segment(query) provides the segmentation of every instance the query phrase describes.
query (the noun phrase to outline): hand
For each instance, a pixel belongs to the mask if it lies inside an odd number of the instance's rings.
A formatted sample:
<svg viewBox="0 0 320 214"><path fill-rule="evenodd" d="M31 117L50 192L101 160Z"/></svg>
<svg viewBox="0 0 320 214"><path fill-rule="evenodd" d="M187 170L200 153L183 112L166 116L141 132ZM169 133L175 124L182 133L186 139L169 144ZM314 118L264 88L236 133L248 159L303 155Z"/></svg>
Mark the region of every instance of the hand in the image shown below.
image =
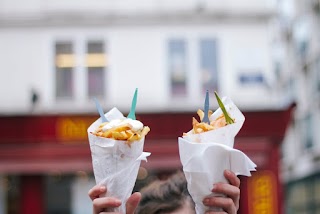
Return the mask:
<svg viewBox="0 0 320 214"><path fill-rule="evenodd" d="M239 208L240 192L240 179L232 172L228 170L225 170L224 173L225 178L228 180L229 184L227 183L218 183L214 184L214 186L212 190L213 193L219 193L227 196L225 197L206 197L203 201L204 205L212 207L218 207L222 208L223 211L209 211L205 213L208 214L236 214Z"/></svg>
<svg viewBox="0 0 320 214"><path fill-rule="evenodd" d="M99 195L100 195L107 192L107 190L105 186L99 185L97 185L90 189L88 193L89 196L93 202L93 214L117 214L114 212L106 212L105 209L118 207L121 205L121 201L118 199L114 197L101 197L100 199ZM141 199L141 195L138 191L129 197L126 204L126 213L129 214L134 214L134 212L138 205Z"/></svg>

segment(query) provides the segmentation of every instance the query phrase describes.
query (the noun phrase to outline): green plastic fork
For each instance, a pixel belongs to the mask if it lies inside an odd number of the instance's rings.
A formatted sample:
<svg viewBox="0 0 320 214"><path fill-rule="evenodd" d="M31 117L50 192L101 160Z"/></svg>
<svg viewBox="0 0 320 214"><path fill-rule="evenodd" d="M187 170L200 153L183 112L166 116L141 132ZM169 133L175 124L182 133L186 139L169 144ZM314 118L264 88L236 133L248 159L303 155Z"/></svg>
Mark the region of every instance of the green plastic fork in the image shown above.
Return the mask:
<svg viewBox="0 0 320 214"><path fill-rule="evenodd" d="M129 113L127 117L128 118L135 120L136 120L135 112L137 100L138 87L137 89L136 87L135 91L132 101L131 108Z"/></svg>
<svg viewBox="0 0 320 214"><path fill-rule="evenodd" d="M218 102L218 104L222 111L226 120L227 124L233 124L234 122L234 121L229 115L226 110L224 105L221 100L216 91L214 92L216 97L216 98Z"/></svg>

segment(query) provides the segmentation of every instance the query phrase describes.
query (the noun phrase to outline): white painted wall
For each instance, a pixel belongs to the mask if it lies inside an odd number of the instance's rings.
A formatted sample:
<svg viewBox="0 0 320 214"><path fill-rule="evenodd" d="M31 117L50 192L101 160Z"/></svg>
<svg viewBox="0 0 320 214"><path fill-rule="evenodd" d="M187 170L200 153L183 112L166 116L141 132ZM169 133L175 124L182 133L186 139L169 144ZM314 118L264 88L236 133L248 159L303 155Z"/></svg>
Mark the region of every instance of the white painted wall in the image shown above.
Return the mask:
<svg viewBox="0 0 320 214"><path fill-rule="evenodd" d="M0 14L3 14L9 17L34 16L44 16L48 13L50 14L64 12L83 12L106 13L110 12L120 14L156 13L182 11L191 11L199 8L203 8L207 11L234 13L255 13L253 14L270 12L274 11L276 4L276 0L261 1L255 0L224 0L222 4L220 0L133 0L109 0L105 1L95 0L72 0L66 1L44 0L28 0L27 4L22 0L0 0Z"/></svg>
<svg viewBox="0 0 320 214"><path fill-rule="evenodd" d="M47 71L46 67L47 63L46 56L48 52L45 48L45 41L41 31L36 30L14 29L8 30L0 30L0 74L1 76L0 81L1 91L0 89L1 105L1 109L13 111L24 111L28 109L30 104L29 101L29 97L31 86L42 91L45 89Z"/></svg>
<svg viewBox="0 0 320 214"><path fill-rule="evenodd" d="M88 39L97 38L106 42L110 64L107 72L106 99L103 104L106 109L116 106L128 112L134 88L139 87L139 102L136 110L141 111L193 110L203 105L203 95L200 88L198 42L200 38L217 38L218 52L219 92L221 96L230 96L240 107L249 109L270 108L276 108L283 97L273 86L276 82L273 69L270 26L267 18L255 17L275 11L275 0L267 1L245 0L226 0L223 4L217 0L134 0L113 0L103 1L73 0L69 1L39 0L30 0L27 5L23 0L0 0L0 90L0 112L9 114L22 113L30 113L31 106L30 97L30 91L32 87L40 94L40 101L35 109L35 113L74 112L82 112L95 111L92 101L87 99L85 91L85 80L83 61L85 50L85 44ZM56 102L55 94L54 43L58 40L72 40L77 56L78 66L74 69L77 74L75 87L76 91L74 99ZM169 82L167 51L167 41L171 38L183 38L187 42L189 75L188 82L188 96L184 99L172 99L168 86ZM218 12L228 18L214 20L208 16L204 22L189 23L185 21L180 23L176 19L164 20L158 15L179 11L189 11L185 14L197 16L196 10L199 6L207 14ZM259 70L262 74L268 85L241 85L239 81L239 71ZM125 15L126 19L137 18L134 23L117 25L117 20L108 24L103 24L107 16L112 15ZM156 20L156 24L139 24L139 14L146 14ZM89 22L83 25L80 20L74 27L72 23L78 19L73 17L80 17L85 23L88 17ZM242 14L242 19L235 18L231 13ZM93 17L99 23L94 26L88 24L93 23ZM170 23L175 20L175 24Z"/></svg>
<svg viewBox="0 0 320 214"><path fill-rule="evenodd" d="M103 39L106 43L110 62L106 92L107 96L104 106L109 108L115 105L127 112L130 105L134 88L139 87L139 98L138 109L145 111L152 109L158 111L174 109L187 110L193 110L203 105L203 98L199 83L198 67L199 63L198 54L198 42L200 38L216 38L218 43L218 66L220 90L220 96L228 95L239 105L245 108L275 107L279 99L271 86L276 83L274 78L269 36L267 25L247 23L238 23L234 24L226 24L170 26L163 25L151 26L142 26L114 27L104 28L100 27L84 28L34 28L6 29L0 30L0 58L3 59L0 64L0 85L6 90L0 90L0 112L28 112L30 108L30 88L35 88L40 94L40 101L37 112L94 111L91 100L86 99L83 82L78 78L76 84L76 94L74 99L64 102L56 102L54 94L55 89L54 60L54 43L58 40L73 40L77 54L78 65L75 71L79 73L84 69L82 58L85 51L85 42L89 39ZM168 88L169 80L167 68L167 41L171 38L184 38L188 45L188 66L190 70L189 86L189 93L186 99L176 101L171 98ZM238 71L256 69L262 72L270 87L260 85L244 86L240 84Z"/></svg>

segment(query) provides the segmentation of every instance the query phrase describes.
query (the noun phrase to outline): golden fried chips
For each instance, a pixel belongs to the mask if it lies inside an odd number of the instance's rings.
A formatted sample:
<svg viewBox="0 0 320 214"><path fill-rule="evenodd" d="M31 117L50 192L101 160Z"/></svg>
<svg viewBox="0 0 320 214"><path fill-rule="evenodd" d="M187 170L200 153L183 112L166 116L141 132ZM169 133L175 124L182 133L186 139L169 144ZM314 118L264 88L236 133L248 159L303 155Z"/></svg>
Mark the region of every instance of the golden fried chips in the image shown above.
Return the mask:
<svg viewBox="0 0 320 214"><path fill-rule="evenodd" d="M215 120L214 121L210 121L210 124L202 122L198 122L198 120L193 117L192 122L193 129L192 130L192 134L197 134L212 130L222 127L226 126L227 124L224 116L223 114L220 116ZM204 116L204 112L200 109L198 109L197 113L200 119L200 121L202 121ZM211 110L209 110L208 114L209 118L213 113ZM187 135L187 133L183 133L183 135Z"/></svg>
<svg viewBox="0 0 320 214"><path fill-rule="evenodd" d="M108 124L108 122L107 122L100 124L100 125L95 132L91 132L93 134L100 137L108 138L116 140L126 141L129 143L140 140L142 138L146 135L147 135L150 130L149 126L145 126L140 130L136 131L131 128L129 124L122 124L118 126L114 127L111 128L105 131L103 129L104 126Z"/></svg>

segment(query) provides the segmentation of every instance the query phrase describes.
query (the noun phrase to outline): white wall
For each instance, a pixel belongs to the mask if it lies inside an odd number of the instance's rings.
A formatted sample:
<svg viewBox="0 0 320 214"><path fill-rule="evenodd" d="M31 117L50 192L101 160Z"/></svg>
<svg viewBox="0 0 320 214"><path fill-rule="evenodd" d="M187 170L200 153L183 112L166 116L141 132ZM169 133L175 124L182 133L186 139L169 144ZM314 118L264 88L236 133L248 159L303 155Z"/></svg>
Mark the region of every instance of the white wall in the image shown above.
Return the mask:
<svg viewBox="0 0 320 214"><path fill-rule="evenodd" d="M125 111L129 109L134 88L139 87L139 98L138 109L145 111L152 109L157 111L168 110L174 108L192 110L203 105L203 96L200 88L198 70L199 65L198 52L198 42L200 38L216 38L218 45L218 65L220 92L222 96L229 95L237 104L246 108L259 108L268 104L272 109L280 97L276 97L271 85L276 83L273 76L273 68L271 59L270 40L267 25L247 23L226 24L170 26L163 25L153 26L102 27L82 28L35 28L7 29L0 31L0 58L4 59L0 62L0 84L5 90L0 90L0 96L2 100L0 104L0 112L27 112L30 108L30 87L35 88L40 94L40 103L37 110L41 112L86 111L94 111L91 101L85 97L82 82L76 83L77 92L74 100L63 102L56 102L54 95L55 88L54 61L54 41L59 40L70 39L74 43L79 63L76 72L81 72L83 68L81 62L84 53L86 41L93 38L103 39L106 43L110 62L110 66L107 72L109 81L106 88L107 96L104 106L108 107L117 106ZM167 68L167 41L171 38L183 38L188 44L188 66L190 70L189 93L187 98L177 102L171 98L168 90L169 80ZM238 71L251 70L260 70L270 86L258 85L244 86L240 84Z"/></svg>
<svg viewBox="0 0 320 214"><path fill-rule="evenodd" d="M218 43L218 65L220 89L221 96L228 95L240 105L259 107L274 103L272 96L272 89L262 85L254 85L244 86L240 84L238 71L257 70L262 72L264 77L273 86L273 76L270 45L267 26L259 24L243 23L243 24L223 24L192 26L167 26L163 25L155 26L138 26L99 28L60 28L10 29L2 30L0 34L0 42L1 46L0 55L3 60L0 64L1 77L0 81L1 87L6 88L0 92L1 101L0 106L0 111L27 111L30 107L30 90L33 86L40 94L40 105L37 110L46 112L59 111L84 111L93 110L91 101L85 97L82 84L78 83L75 99L64 103L57 103L54 96L55 87L54 62L54 41L62 39L69 39L73 41L78 55L78 62L77 73L82 71L81 57L84 53L85 43L90 38L101 38L106 42L110 64L108 72L106 107L118 106L126 111L130 104L134 88L139 87L139 101L138 106L140 110L166 110L174 108L179 109L193 109L202 106L203 100L200 84L196 83L199 78L197 71L199 60L197 43L202 38L216 38ZM168 90L169 81L167 67L167 40L171 38L184 38L188 44L188 66L190 70L189 94L187 98L174 103Z"/></svg>
<svg viewBox="0 0 320 214"><path fill-rule="evenodd" d="M1 108L13 111L24 111L30 107L30 91L32 87L40 90L44 90L46 82L44 78L46 77L48 70L45 68L47 64L46 56L48 52L45 48L45 41L41 31L35 29L31 30L19 29L15 29L11 30L0 30L0 75L1 73L0 84L1 88L0 92L1 102Z"/></svg>
<svg viewBox="0 0 320 214"><path fill-rule="evenodd" d="M129 14L152 13L193 11L203 7L207 11L223 13L251 13L255 14L260 13L268 13L275 10L275 4L276 0L261 1L253 0L224 0L222 4L220 0L133 0L110 0L106 1L94 0L72 0L66 1L44 0L28 0L27 5L24 0L0 0L0 13L9 17L18 17L29 16L38 17L56 13L66 12L71 13L98 13L103 14L108 13L112 13L128 15Z"/></svg>
<svg viewBox="0 0 320 214"><path fill-rule="evenodd" d="M0 0L0 87L4 89L0 91L0 112L9 113L29 113L31 108L30 91L32 87L40 94L40 102L34 112L80 112L95 111L91 101L85 95L85 79L83 61L85 50L85 44L88 39L95 38L101 39L106 42L110 64L107 72L106 99L103 105L107 108L115 106L127 111L135 88L139 87L139 96L138 111L193 110L203 105L203 96L200 84L198 42L200 38L217 38L218 52L219 91L221 96L229 95L241 108L275 108L282 98L278 91L272 87L277 83L273 71L270 28L266 14L275 12L275 0L269 1L243 0L227 0L222 3L217 0L137 0L133 1L127 0L90 1L86 0L59 1L49 0L30 0L27 5L23 0ZM55 101L54 42L63 39L72 40L77 56L78 66L74 69L77 74L74 99L65 101ZM188 81L188 97L180 100L174 99L170 96L167 51L167 41L171 38L183 38L187 42L188 50L188 67L190 71ZM254 71L260 71L267 84L254 84L244 85L239 82L239 72L249 73ZM197 18L199 14L194 12L200 7L204 8L203 14L208 14L201 18L202 22L191 19L192 23L181 19L178 14L165 21L160 14L183 11L190 17ZM105 22L111 15L125 15L125 21L118 17L112 22ZM153 20L151 24L141 19L140 14L145 14ZM214 15L217 10L219 15L225 14L226 19L212 18L210 14ZM233 12L241 15L236 17L230 16ZM136 20L131 23L130 18Z"/></svg>

